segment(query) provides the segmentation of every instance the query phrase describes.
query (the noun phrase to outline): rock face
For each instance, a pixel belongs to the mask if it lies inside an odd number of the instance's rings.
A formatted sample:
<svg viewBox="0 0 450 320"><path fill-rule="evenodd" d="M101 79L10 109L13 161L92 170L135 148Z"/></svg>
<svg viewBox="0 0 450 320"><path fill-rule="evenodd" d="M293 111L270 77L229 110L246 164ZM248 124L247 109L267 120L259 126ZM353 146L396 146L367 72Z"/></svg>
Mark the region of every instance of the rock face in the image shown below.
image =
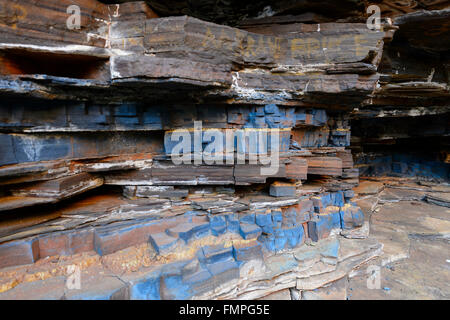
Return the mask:
<svg viewBox="0 0 450 320"><path fill-rule="evenodd" d="M381 190L370 184L357 187L360 175L412 175L442 181L449 180L448 133L449 96L448 11L443 3L426 5L427 11L418 11L413 6L406 9L385 0L380 3L384 15L394 20L384 20L379 30L368 29L365 1L344 1L339 7L332 1L264 1L258 4L234 3L219 8L214 2L122 1L118 4L94 0L77 1L81 14L79 28L69 28L69 8L73 1L16 1L14 7L0 0L0 293L0 298L79 299L254 299L341 297L347 275L361 264L381 254L382 244L368 236L368 222L353 196L377 193ZM82 288L74 291L67 287L67 266L83 268ZM449 203L446 199L431 193L426 196L429 202ZM419 146L411 152L412 145L419 140ZM102 275L106 269L114 280ZM337 279L337 287L328 288Z"/></svg>
<svg viewBox="0 0 450 320"><path fill-rule="evenodd" d="M445 41L449 35L448 29L450 9L423 11L415 11L395 18L394 24L398 29L389 45L385 46L382 60L379 67L380 77L379 83L369 103L365 103L352 116L353 147L356 165L362 175L370 176L385 175L417 177L439 181L448 181L450 176L449 165L449 141L448 136L449 122L449 41Z"/></svg>

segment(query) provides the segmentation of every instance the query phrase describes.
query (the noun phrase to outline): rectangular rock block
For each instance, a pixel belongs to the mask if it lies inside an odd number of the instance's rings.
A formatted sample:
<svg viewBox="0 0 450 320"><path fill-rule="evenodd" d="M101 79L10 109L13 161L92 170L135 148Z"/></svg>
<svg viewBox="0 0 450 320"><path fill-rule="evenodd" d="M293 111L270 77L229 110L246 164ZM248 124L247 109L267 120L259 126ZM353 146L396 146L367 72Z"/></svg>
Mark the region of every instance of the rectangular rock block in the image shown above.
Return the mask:
<svg viewBox="0 0 450 320"><path fill-rule="evenodd" d="M0 133L0 148L2 151L0 154L0 166L6 165L13 164L17 163L18 161L15 156L13 141L13 139L11 135L5 134Z"/></svg>
<svg viewBox="0 0 450 320"><path fill-rule="evenodd" d="M252 64L279 65L283 64L292 65L301 63L302 65L362 61L372 51L378 52L377 44L384 36L385 32L371 32L362 24L356 27L350 28L344 32L329 31L325 34L318 32L298 33L298 25L292 25L295 31L282 34L272 34L268 29L264 35L199 20L191 17L172 17L147 20L145 35L145 44L148 52L161 55L169 51L174 56L179 56L187 51L196 60L219 64L235 63L242 64L246 62Z"/></svg>
<svg viewBox="0 0 450 320"><path fill-rule="evenodd" d="M294 197L296 189L295 184L284 183L278 182L274 182L276 183L271 184L269 192L271 196L276 197Z"/></svg>
<svg viewBox="0 0 450 320"><path fill-rule="evenodd" d="M280 228L282 224L283 218L282 211L280 210L272 210L272 219L274 228Z"/></svg>
<svg viewBox="0 0 450 320"><path fill-rule="evenodd" d="M324 213L327 207L334 204L333 203L330 193L325 193L317 196L313 196L311 199L313 203L315 213Z"/></svg>
<svg viewBox="0 0 450 320"><path fill-rule="evenodd" d="M170 252L176 245L178 239L170 236L164 232L160 232L162 233L155 233L150 235L149 240L150 243L154 249L158 254L163 255L170 253Z"/></svg>
<svg viewBox="0 0 450 320"><path fill-rule="evenodd" d="M292 137L293 141L299 146L304 148L313 147L320 147L327 146L328 144L329 130L325 127L323 128L304 128L296 129L292 130Z"/></svg>
<svg viewBox="0 0 450 320"><path fill-rule="evenodd" d="M324 214L318 214L314 220L308 222L308 233L310 237L313 241L317 241L328 237L332 229L338 229L341 227L340 216L340 211L338 207L330 207L325 210L328 211Z"/></svg>
<svg viewBox="0 0 450 320"><path fill-rule="evenodd" d="M308 167L308 174L322 175L337 176L342 176L342 160L337 157L307 157Z"/></svg>
<svg viewBox="0 0 450 320"><path fill-rule="evenodd" d="M22 240L7 242L0 245L0 268L29 264L36 262L40 255L39 252L39 245L38 241L34 239L28 240Z"/></svg>

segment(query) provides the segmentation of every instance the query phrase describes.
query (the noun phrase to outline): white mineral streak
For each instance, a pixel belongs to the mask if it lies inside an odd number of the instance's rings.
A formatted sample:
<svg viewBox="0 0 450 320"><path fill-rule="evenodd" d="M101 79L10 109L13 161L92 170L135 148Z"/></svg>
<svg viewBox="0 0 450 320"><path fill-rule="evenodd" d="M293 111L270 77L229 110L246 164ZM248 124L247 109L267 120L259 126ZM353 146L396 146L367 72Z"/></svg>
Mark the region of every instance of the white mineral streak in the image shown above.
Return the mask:
<svg viewBox="0 0 450 320"><path fill-rule="evenodd" d="M257 94L258 94L256 90L252 89L244 88L239 85L239 81L241 81L240 77L239 76L239 72L236 72L232 73L232 89L242 97L246 98L251 99L255 98ZM247 85L247 83L244 84Z"/></svg>
<svg viewBox="0 0 450 320"><path fill-rule="evenodd" d="M116 55L120 56L133 54L133 52L125 50L117 49L113 49L101 48L92 46L80 45L51 46L29 44L9 43L0 43L0 50L21 50L35 52L44 52L56 54L70 54L85 55L102 58L108 58L112 56Z"/></svg>
<svg viewBox="0 0 450 320"><path fill-rule="evenodd" d="M19 190L11 192L17 196L29 196L46 197L53 198L51 197L59 198L63 198L76 195L103 184L103 178L97 178L87 181L83 181L69 188L67 188L63 191L55 190L27 190L23 191Z"/></svg>

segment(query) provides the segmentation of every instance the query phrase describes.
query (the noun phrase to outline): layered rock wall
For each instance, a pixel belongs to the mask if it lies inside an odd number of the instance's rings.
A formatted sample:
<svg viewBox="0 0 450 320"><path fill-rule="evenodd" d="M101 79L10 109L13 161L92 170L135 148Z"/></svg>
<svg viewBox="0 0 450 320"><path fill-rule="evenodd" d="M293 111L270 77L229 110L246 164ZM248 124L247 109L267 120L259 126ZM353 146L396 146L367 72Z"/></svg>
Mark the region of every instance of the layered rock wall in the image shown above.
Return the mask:
<svg viewBox="0 0 450 320"><path fill-rule="evenodd" d="M370 144L389 135L395 140L412 131L422 137L439 136L444 145L448 128L448 48L427 38L424 44L414 37L417 18L445 27L447 9L408 14L394 21L384 20L380 30L372 30L366 25L363 1L348 1L340 8L325 0L322 10L308 1L294 6L272 5L273 14L245 17L240 14L249 10L236 5L225 18L213 10L207 14L197 8L183 9L184 4L164 5L156 1L111 4L94 0L78 2L82 13L80 29L67 28L67 2L48 1L35 4L27 1L1 2L0 40L0 298L135 299L256 299L287 289L310 291L347 276L352 269L380 254L382 245L367 237L364 213L352 200L360 175L395 173L448 179L448 159L436 166L417 157L401 153L403 149L379 151ZM63 282L69 264L84 271L81 291L70 291ZM417 66L418 55L410 54L409 46L440 58ZM439 117L418 130L408 130L411 116L421 122L426 117ZM378 157L391 157L378 167ZM336 9L326 17L324 7ZM422 72L434 70L425 80ZM400 70L417 70L418 76ZM181 149L184 159L176 161ZM106 272L113 278L98 277Z"/></svg>

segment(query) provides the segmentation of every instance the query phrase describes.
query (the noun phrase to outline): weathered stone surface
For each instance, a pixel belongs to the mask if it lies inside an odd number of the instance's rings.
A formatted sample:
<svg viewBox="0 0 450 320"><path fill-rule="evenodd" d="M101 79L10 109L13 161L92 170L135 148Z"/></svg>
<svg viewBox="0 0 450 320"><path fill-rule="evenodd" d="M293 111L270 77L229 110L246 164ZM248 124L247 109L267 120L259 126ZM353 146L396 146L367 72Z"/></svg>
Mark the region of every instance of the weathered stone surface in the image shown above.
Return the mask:
<svg viewBox="0 0 450 320"><path fill-rule="evenodd" d="M449 43L448 32L447 32L449 25L450 10L448 8L443 10L421 11L407 14L397 18L394 23L400 27L398 34L399 36L407 38L412 45L416 47L423 48L435 51L444 51L450 48L446 45Z"/></svg>
<svg viewBox="0 0 450 320"><path fill-rule="evenodd" d="M339 280L316 290L312 291L308 291L306 290L301 292L301 299L304 300L347 300L347 278L343 278Z"/></svg>
<svg viewBox="0 0 450 320"><path fill-rule="evenodd" d="M124 282L114 276L100 275L98 270L91 270L88 274L83 274L80 278L80 289L65 290L64 298L68 300L129 300L129 288Z"/></svg>
<svg viewBox="0 0 450 320"><path fill-rule="evenodd" d="M353 33L358 29L365 35L350 35L340 40L342 45L347 46L347 56L337 53L340 47L331 45L337 40L322 34L309 33L313 36L307 39L294 36L283 38L283 34L278 33L279 38L250 33L237 29L205 22L186 16L160 19L152 19L147 21L146 28L147 33L146 44L149 52L156 53L167 51L168 46L172 48L167 54L176 55L179 49L175 45L184 45L187 50L182 54L189 54L194 55L193 48L212 51L204 59L218 64L228 63L232 61L237 63L270 64L277 63L291 65L299 60L306 64L315 64L324 60L330 63L358 61L363 60L371 50L376 50L377 41L383 37L383 33L369 33L364 25L354 25ZM361 42L361 47L355 50L359 41L358 36L366 40ZM324 53L323 47L328 47L330 44L330 52ZM158 40L165 37L168 39L163 43ZM366 45L371 41L375 40L372 46ZM300 49L306 49L306 52L301 52Z"/></svg>
<svg viewBox="0 0 450 320"><path fill-rule="evenodd" d="M181 82L183 79L188 83L190 82L197 85L206 86L227 86L231 85L231 78L227 72L227 69L213 64L198 62L192 62L187 65L185 60L172 58L162 58L140 55L131 55L127 56L122 56L114 57L111 62L113 66L112 75L113 79L133 78L137 77L158 78L179 78Z"/></svg>
<svg viewBox="0 0 450 320"><path fill-rule="evenodd" d="M37 6L25 1L18 3L15 7L8 6L7 1L2 1L2 19L0 24L2 31L2 42L11 43L50 45L60 42L62 46L73 44L97 46L103 48L105 45L106 37L105 33L108 10L107 6L97 1L93 1L83 0L78 4L84 8L85 14L81 20L82 32L75 32L68 29L66 25L67 16L66 15L67 7L73 4L69 1L63 1L56 3L52 0L40 2Z"/></svg>
<svg viewBox="0 0 450 320"><path fill-rule="evenodd" d="M314 220L308 222L308 234L314 242L327 237L330 235L332 229L339 229L341 226L341 220L338 207L335 207L328 210L323 214L318 214Z"/></svg>
<svg viewBox="0 0 450 320"><path fill-rule="evenodd" d="M174 225L174 219L162 222L154 221L139 224L133 223L123 223L116 225L101 227L95 230L94 241L95 250L100 255L104 255L138 244L148 241L148 235L152 233L158 233L162 232L172 225Z"/></svg>
<svg viewBox="0 0 450 320"><path fill-rule="evenodd" d="M11 191L14 196L29 196L57 198L62 198L75 195L96 187L98 187L103 184L103 179L92 176L86 173L81 174L42 182L21 188L13 189Z"/></svg>
<svg viewBox="0 0 450 320"><path fill-rule="evenodd" d="M55 233L40 237L38 240L39 246L39 256L42 260L42 258L60 255L71 255L89 251L94 250L94 245L93 247L94 239L94 230L90 229L86 229L80 231L76 233L68 232Z"/></svg>
<svg viewBox="0 0 450 320"><path fill-rule="evenodd" d="M37 205L40 204L50 203L54 202L54 199L50 198L27 197L23 196L8 196L1 198L0 207L0 211L4 211L31 206Z"/></svg>
<svg viewBox="0 0 450 320"><path fill-rule="evenodd" d="M269 192L271 196L278 197L291 197L295 196L295 185L291 184L276 182L270 186L270 190Z"/></svg>
<svg viewBox="0 0 450 320"><path fill-rule="evenodd" d="M398 201L394 203L386 203L379 207L372 215L370 227L370 234L384 244L383 253L380 258L372 262L367 263L367 268L371 266L380 268L380 288L372 290L367 290L368 275L365 268L350 278L349 285L349 299L365 299L369 296L373 299L442 299L448 295L448 289L444 287L441 281L445 278L447 274L440 272L446 268L445 261L438 257L445 250L446 242L441 240L448 231L447 221L442 207L425 202ZM421 189L425 187L412 182L408 187ZM426 190L421 191L424 195Z"/></svg>
<svg viewBox="0 0 450 320"><path fill-rule="evenodd" d="M357 239L363 239L368 238L370 230L369 223L368 221L364 222L362 226L354 229L346 230L342 230L340 234L344 237L346 238Z"/></svg>
<svg viewBox="0 0 450 320"><path fill-rule="evenodd" d="M291 294L289 289L285 289L277 292L272 293L266 296L259 299L260 300L291 300Z"/></svg>
<svg viewBox="0 0 450 320"><path fill-rule="evenodd" d="M363 225L364 219L364 215L360 208L355 206L350 206L349 204L345 204L340 211L342 228L345 229L352 229L356 227L360 227Z"/></svg>
<svg viewBox="0 0 450 320"><path fill-rule="evenodd" d="M162 15L167 16L187 14L209 21L217 21L224 24L232 24L240 22L244 25L260 22L274 23L281 21L287 20L288 22L297 21L296 19L311 19L312 14L306 14L306 17L300 16L286 16L294 6L300 8L302 12L310 12L317 8L317 4L313 1L306 1L289 3L274 1L267 1L249 4L249 3L232 2L220 5L213 2L205 2L205 6L194 6L186 1L180 1L177 6L172 6L164 1L156 0L150 0L149 2L156 11ZM333 18L357 14L358 10L364 9L360 2L350 1L345 0L338 5L336 3L327 1L320 4L324 12L329 12ZM282 15L282 17L270 16L275 14ZM266 15L266 11L271 12ZM264 8L267 6L271 9Z"/></svg>
<svg viewBox="0 0 450 320"><path fill-rule="evenodd" d="M61 300L64 296L66 281L65 277L62 276L49 279L18 284L17 286L12 289L5 292L0 292L0 299L3 300Z"/></svg>
<svg viewBox="0 0 450 320"><path fill-rule="evenodd" d="M308 174L324 175L337 176L342 176L342 161L340 158L328 157L309 157L305 159L307 159L308 165Z"/></svg>
<svg viewBox="0 0 450 320"><path fill-rule="evenodd" d="M177 240L177 238L170 236L163 232L159 233L157 233L150 235L150 243L154 249L157 253L163 255L169 253L173 248L176 244Z"/></svg>

